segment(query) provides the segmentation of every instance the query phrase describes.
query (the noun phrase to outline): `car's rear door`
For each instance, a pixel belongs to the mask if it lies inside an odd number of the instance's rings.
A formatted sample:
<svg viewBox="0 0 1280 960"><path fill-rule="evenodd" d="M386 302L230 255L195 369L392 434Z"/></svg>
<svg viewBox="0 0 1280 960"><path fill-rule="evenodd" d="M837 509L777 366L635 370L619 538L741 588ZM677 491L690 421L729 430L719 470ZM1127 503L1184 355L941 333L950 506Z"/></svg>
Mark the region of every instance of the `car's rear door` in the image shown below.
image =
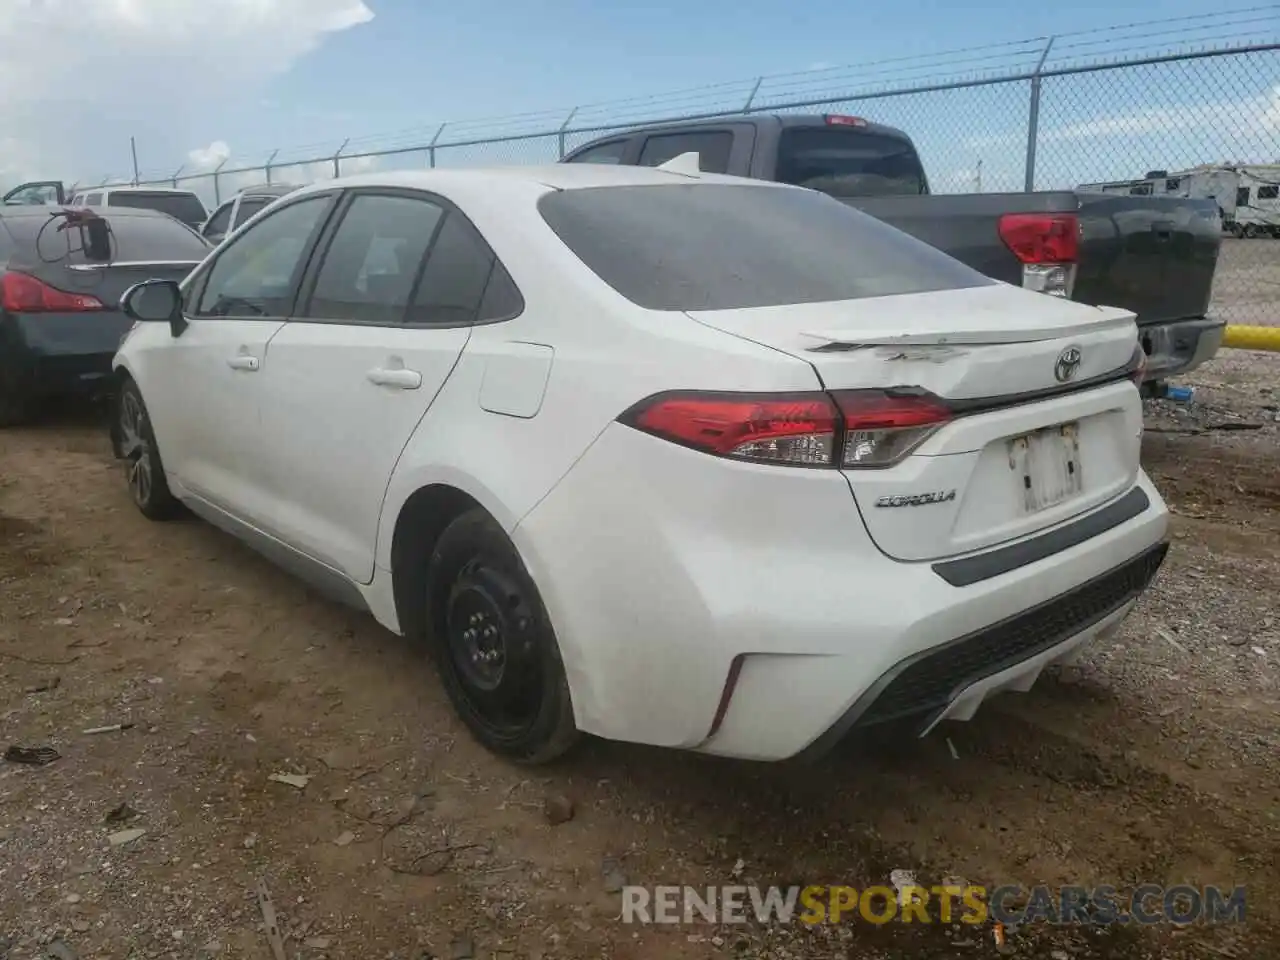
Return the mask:
<svg viewBox="0 0 1280 960"><path fill-rule="evenodd" d="M388 482L404 446L452 372L468 340L492 276L498 269L493 253L464 215L440 197L411 191L365 189L351 192L305 282L299 310L271 342L263 395L263 419L276 535L298 550L361 583L372 580L379 517Z"/></svg>

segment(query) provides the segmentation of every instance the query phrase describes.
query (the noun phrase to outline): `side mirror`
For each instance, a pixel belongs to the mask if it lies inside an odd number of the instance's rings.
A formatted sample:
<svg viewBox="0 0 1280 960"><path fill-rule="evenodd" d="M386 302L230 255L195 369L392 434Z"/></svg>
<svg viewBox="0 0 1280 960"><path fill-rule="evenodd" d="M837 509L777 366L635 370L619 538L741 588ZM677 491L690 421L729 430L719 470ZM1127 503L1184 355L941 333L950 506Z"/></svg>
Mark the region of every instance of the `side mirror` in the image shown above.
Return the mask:
<svg viewBox="0 0 1280 960"><path fill-rule="evenodd" d="M169 322L174 337L180 335L187 325L182 313L182 295L179 285L171 280L154 279L137 283L126 290L120 301L121 310L126 316L138 322Z"/></svg>

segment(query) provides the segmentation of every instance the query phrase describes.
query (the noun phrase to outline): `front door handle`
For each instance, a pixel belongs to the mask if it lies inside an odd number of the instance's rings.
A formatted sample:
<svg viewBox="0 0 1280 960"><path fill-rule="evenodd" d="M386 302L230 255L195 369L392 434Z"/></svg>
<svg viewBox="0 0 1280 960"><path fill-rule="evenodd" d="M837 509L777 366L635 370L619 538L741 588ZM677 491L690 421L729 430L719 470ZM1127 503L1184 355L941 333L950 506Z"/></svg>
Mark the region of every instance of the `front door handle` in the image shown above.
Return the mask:
<svg viewBox="0 0 1280 960"><path fill-rule="evenodd" d="M420 388L422 381L422 376L420 372L404 368L375 368L367 371L367 379L373 384L397 389L412 390Z"/></svg>
<svg viewBox="0 0 1280 960"><path fill-rule="evenodd" d="M250 371L257 371L259 368L259 361L257 357L249 355L239 355L232 358L228 359L227 363L232 369Z"/></svg>

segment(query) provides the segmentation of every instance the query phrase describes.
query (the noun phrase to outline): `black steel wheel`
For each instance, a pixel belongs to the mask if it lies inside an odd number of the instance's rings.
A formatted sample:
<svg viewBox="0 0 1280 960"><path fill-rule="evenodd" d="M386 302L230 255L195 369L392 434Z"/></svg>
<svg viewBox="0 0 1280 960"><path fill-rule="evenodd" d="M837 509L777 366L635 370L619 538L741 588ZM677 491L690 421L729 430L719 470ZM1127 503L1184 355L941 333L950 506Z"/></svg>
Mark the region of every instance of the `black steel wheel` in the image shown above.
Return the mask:
<svg viewBox="0 0 1280 960"><path fill-rule="evenodd" d="M453 521L443 532L426 567L427 637L454 708L477 739L493 752L524 763L545 763L565 753L577 739L568 687L555 636L537 589L501 527L483 510L472 510Z"/></svg>

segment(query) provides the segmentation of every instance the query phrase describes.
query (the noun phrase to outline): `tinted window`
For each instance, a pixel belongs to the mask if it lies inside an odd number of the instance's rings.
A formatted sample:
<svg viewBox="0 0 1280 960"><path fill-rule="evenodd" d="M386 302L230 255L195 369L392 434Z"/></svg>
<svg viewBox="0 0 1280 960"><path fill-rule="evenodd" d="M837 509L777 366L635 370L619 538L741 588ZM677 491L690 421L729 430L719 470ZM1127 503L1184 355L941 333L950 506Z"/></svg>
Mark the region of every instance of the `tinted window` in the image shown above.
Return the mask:
<svg viewBox="0 0 1280 960"><path fill-rule="evenodd" d="M495 260L480 307L477 319L483 321L508 319L522 312L524 305L522 296L503 264Z"/></svg>
<svg viewBox="0 0 1280 960"><path fill-rule="evenodd" d="M235 227L238 227L267 206L273 198L254 197L242 199L236 214Z"/></svg>
<svg viewBox="0 0 1280 960"><path fill-rule="evenodd" d="M456 212L450 212L430 253L409 317L411 322L427 324L457 324L473 322L477 317L495 259L493 252L468 222Z"/></svg>
<svg viewBox="0 0 1280 960"><path fill-rule="evenodd" d="M592 147L571 158L570 162L580 163L619 164L626 147L627 140L618 140Z"/></svg>
<svg viewBox="0 0 1280 960"><path fill-rule="evenodd" d="M192 193L149 191L113 191L108 194L107 205L113 207L127 207L151 209L165 213L191 226L197 226L206 219L207 213L199 199Z"/></svg>
<svg viewBox="0 0 1280 960"><path fill-rule="evenodd" d="M766 186L697 183L654 186L627 186L567 190L546 194L538 206L548 225L587 266L624 297L653 310L711 310L836 301L981 286L995 282L936 249L838 201L815 192Z"/></svg>
<svg viewBox="0 0 1280 960"><path fill-rule="evenodd" d="M1257 188L1257 196L1258 200L1274 200L1280 197L1280 185L1269 185L1265 186L1261 186Z"/></svg>
<svg viewBox="0 0 1280 960"><path fill-rule="evenodd" d="M84 199L84 204L88 206L100 206L102 202L102 193L90 193Z"/></svg>
<svg viewBox="0 0 1280 960"><path fill-rule="evenodd" d="M352 201L328 246L309 303L302 313L305 317L375 323L402 323L420 267L444 211L439 206L420 199L391 196L360 195Z"/></svg>
<svg viewBox="0 0 1280 960"><path fill-rule="evenodd" d="M691 131L686 133L677 133L652 136L646 140L640 154L639 163L643 166L657 166L685 153L698 152L700 171L712 173L727 173L730 152L732 145L732 134L727 131Z"/></svg>
<svg viewBox="0 0 1280 960"><path fill-rule="evenodd" d="M1237 188L1236 197L1236 202L1237 206L1248 206L1250 201L1249 191L1249 187L1243 187L1241 188Z"/></svg>
<svg viewBox="0 0 1280 960"><path fill-rule="evenodd" d="M210 246L203 238L182 224L166 217L124 213L110 217L114 258L123 261L201 261L209 254ZM69 264L84 263L85 259L77 241L68 255L66 235L56 233L54 224L41 231L49 221L48 215L33 216L5 217L5 223L17 243L16 256L28 261L59 259ZM36 251L37 237L41 249Z"/></svg>
<svg viewBox="0 0 1280 960"><path fill-rule="evenodd" d="M282 208L254 225L230 243L217 257L208 275L197 309L197 314L209 316L286 316L291 308L293 285L313 236L330 203L329 196L317 196L304 199Z"/></svg>
<svg viewBox="0 0 1280 960"><path fill-rule="evenodd" d="M779 182L801 186L839 197L852 197L896 195L918 195L926 192L926 181L921 163L912 145L906 139L845 127L788 127L781 133L775 180Z"/></svg>
<svg viewBox="0 0 1280 960"><path fill-rule="evenodd" d="M229 228L233 204L230 202L217 209L203 228L204 235L210 235L223 236L229 232Z"/></svg>

